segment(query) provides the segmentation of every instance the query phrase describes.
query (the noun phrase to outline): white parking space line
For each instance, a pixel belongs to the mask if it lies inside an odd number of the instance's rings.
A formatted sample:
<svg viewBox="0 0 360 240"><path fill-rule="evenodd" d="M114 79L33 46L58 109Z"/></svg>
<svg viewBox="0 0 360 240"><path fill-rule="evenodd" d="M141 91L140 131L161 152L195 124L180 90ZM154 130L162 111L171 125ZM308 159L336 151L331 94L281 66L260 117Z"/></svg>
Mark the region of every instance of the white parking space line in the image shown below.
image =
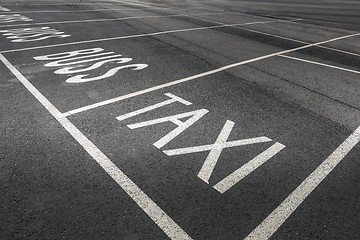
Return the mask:
<svg viewBox="0 0 360 240"><path fill-rule="evenodd" d="M298 61L300 61L313 64L327 67L335 69L349 72L353 73L360 74L360 71L356 71L351 69L344 68L331 65L318 62L308 60L300 58L293 57L286 55L279 55L279 57L281 57Z"/></svg>
<svg viewBox="0 0 360 240"><path fill-rule="evenodd" d="M9 50L5 50L0 52L1 53L6 53L23 51L39 49L52 48L62 46L67 46L80 44L89 43L108 41L114 40L125 39L136 38L141 37L145 37L175 33L194 31L198 31L211 29L224 28L234 26L241 26L259 24L264 24L278 22L290 22L297 21L297 19L291 21L285 20L260 21L260 22L239 23L233 24L217 25L206 27L201 27L181 29L158 32L149 33L133 35L114 37L98 39L88 40L84 41L72 42L59 44L39 46L33 47L24 48Z"/></svg>
<svg viewBox="0 0 360 240"><path fill-rule="evenodd" d="M142 9L135 9L130 7L128 8L112 8L106 9L108 8L100 9L94 9L74 10L53 10L33 11L18 11L10 12L17 14L17 13L21 14L26 13L73 13L92 12L96 12L115 11L138 11L151 10L151 9L155 10L157 9L171 11L182 11L168 8L158 7ZM7 13L9 12L5 12L3 13ZM184 10L185 9L181 10L184 11Z"/></svg>
<svg viewBox="0 0 360 240"><path fill-rule="evenodd" d="M300 40L282 36L277 35L260 31L249 29L237 26L232 26L233 28L237 28L242 30L260 34L277 38L291 41L306 44L310 44L310 42L308 42ZM317 47L334 51L340 52L346 54L360 57L360 54L355 53L338 49L330 47L319 45L315 46ZM222 22L221 22L193 16L193 18L195 18L206 21L219 24L226 24ZM243 13L237 13L240 15L247 15L256 17L260 17L259 16ZM299 19L295 22L303 21L305 19ZM262 17L260 18L264 18L268 19L267 17Z"/></svg>
<svg viewBox="0 0 360 240"><path fill-rule="evenodd" d="M136 1L121 1L128 4L132 4L137 5L144 7L155 7L153 6L162 7L166 7L158 4L148 3ZM224 11L223 9L210 7L205 7L199 4L192 4L191 7L191 9L196 9L211 10Z"/></svg>
<svg viewBox="0 0 360 240"><path fill-rule="evenodd" d="M196 16L208 16L224 14L226 13L199 13L197 14L183 14L163 15L159 15L139 16L126 17L118 18L98 19L79 20L65 21L58 21L48 22L34 23L16 24L4 25L0 25L0 27L14 27L25 26L40 25L61 24L77 23L94 22L118 21L125 20L138 19L157 18L176 17L183 16L187 17Z"/></svg>
<svg viewBox="0 0 360 240"><path fill-rule="evenodd" d="M49 101L1 54L0 55L0 59L4 64L28 90L46 109L63 127L88 153L106 172L136 203L162 230L166 235L172 239L191 239L191 237L179 226L149 197L123 172L98 148L74 125Z"/></svg>
<svg viewBox="0 0 360 240"><path fill-rule="evenodd" d="M360 126L326 159L326 160L307 177L285 200L258 226L244 239L246 240L265 240L270 238L311 193L331 172L360 141Z"/></svg>
<svg viewBox="0 0 360 240"><path fill-rule="evenodd" d="M134 97L162 89L177 85L186 82L201 78L207 76L217 73L236 67L250 63L273 57L300 50L316 46L323 44L332 42L357 36L359 37L360 33L355 33L357 34L353 34L335 38L324 41L311 44L295 48L274 53L255 58L243 61L228 65L212 70L184 78L156 86L142 90L125 95L103 101L66 112L64 115L67 116L75 114L93 109L98 107L103 106Z"/></svg>

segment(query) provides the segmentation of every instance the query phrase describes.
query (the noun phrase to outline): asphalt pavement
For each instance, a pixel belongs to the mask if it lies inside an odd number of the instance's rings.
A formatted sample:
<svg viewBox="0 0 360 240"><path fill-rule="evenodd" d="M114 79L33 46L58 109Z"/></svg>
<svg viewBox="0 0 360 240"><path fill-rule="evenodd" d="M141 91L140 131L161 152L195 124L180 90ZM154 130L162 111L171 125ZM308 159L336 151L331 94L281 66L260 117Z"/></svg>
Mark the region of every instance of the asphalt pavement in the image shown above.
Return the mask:
<svg viewBox="0 0 360 240"><path fill-rule="evenodd" d="M89 0L48 1L42 0L20 1L0 0L0 127L2 139L0 146L0 195L0 239L253 239L360 239L360 180L360 126L360 4L356 1L235 1Z"/></svg>

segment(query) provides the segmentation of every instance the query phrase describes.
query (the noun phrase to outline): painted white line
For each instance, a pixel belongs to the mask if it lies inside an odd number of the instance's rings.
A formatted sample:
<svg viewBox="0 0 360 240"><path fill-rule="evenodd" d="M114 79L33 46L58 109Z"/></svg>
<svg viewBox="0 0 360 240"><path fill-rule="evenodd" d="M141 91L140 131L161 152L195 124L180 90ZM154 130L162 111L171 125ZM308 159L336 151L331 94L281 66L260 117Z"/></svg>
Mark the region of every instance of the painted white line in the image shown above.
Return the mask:
<svg viewBox="0 0 360 240"><path fill-rule="evenodd" d="M327 43L328 43L360 35L360 33L355 33L357 34L353 34L335 38L295 48L274 53L255 58L243 61L228 65L212 70L184 78L156 86L146 89L135 92L107 100L93 104L69 111L63 114L67 116L85 111L96 108L102 106L110 104L137 96L152 92L157 90L166 88L197 79L217 73L236 67L265 59L280 55L312 47Z"/></svg>
<svg viewBox="0 0 360 240"><path fill-rule="evenodd" d="M360 71L356 71L351 69L344 68L331 65L325 64L318 62L308 60L294 57L289 56L285 55L279 55L279 57L281 57L298 61L300 61L313 64L327 67L331 68L345 71L353 73L360 74Z"/></svg>
<svg viewBox="0 0 360 240"><path fill-rule="evenodd" d="M45 11L47 10L41 11L18 11L10 12L17 14L17 13L21 14L26 13L72 13L91 12L95 12L114 11L142 11L152 9L160 9L170 11L181 11L179 10L174 10L166 8L158 7L142 9L135 9L130 7L128 8L112 8L106 9L108 8L100 9L91 9L73 10L62 10L64 11L59 10L55 10ZM4 13L8 13L6 12L1 12Z"/></svg>
<svg viewBox="0 0 360 240"><path fill-rule="evenodd" d="M276 38L287 40L304 44L310 44L310 42L308 42L300 40L282 36L277 35L260 31L249 29L242 27L236 26L232 26L233 28L237 28L242 30L260 34L273 37ZM346 54L360 57L360 54L355 53L338 49L330 47L320 45L316 46L316 47L330 50L343 53ZM193 18L195 18L206 21L219 24L226 24L222 22L221 22L193 16ZM236 14L243 15L247 15L255 17L256 17L264 18L269 19L265 17L255 16L250 14L242 13L238 13ZM298 21L302 21L304 19L298 19Z"/></svg>
<svg viewBox="0 0 360 240"><path fill-rule="evenodd" d="M10 9L0 6L0 11L8 12L12 11Z"/></svg>
<svg viewBox="0 0 360 240"><path fill-rule="evenodd" d="M150 198L131 180L98 148L74 125L49 101L11 64L1 53L0 55L0 59L4 64L17 78L27 89L47 110L64 128L88 153L112 178L136 203L161 229L164 233L172 239L191 239L185 231L179 226Z"/></svg>
<svg viewBox="0 0 360 240"><path fill-rule="evenodd" d="M235 124L234 122L227 120L223 128L219 134L215 142L212 146L209 153L200 170L197 176L205 182L208 183L214 169L223 150L226 146L227 141L233 128Z"/></svg>
<svg viewBox="0 0 360 240"><path fill-rule="evenodd" d="M360 125L328 158L327 158L327 159L306 178L284 201L258 226L244 239L247 240L265 240L269 239L300 205L312 192L331 172L360 141Z"/></svg>
<svg viewBox="0 0 360 240"><path fill-rule="evenodd" d="M78 20L65 21L49 22L34 23L16 24L4 25L0 25L0 28L9 27L29 26L32 25L40 25L61 24L78 23L95 22L116 21L126 20L137 19L158 18L176 17L183 16L187 17L197 16L212 15L216 15L225 14L223 13L200 13L198 14L183 14L163 15L159 15L139 16L127 17L119 18L99 19Z"/></svg>
<svg viewBox="0 0 360 240"><path fill-rule="evenodd" d="M140 2L136 1L122 1L129 4L132 4L145 7L150 7L148 6L152 7L156 6L157 7L165 7L165 6L157 4L149 3ZM222 9L218 9L206 7L201 6L198 4L196 5L192 5L190 9L187 10L200 9L208 10L221 11L225 11Z"/></svg>
<svg viewBox="0 0 360 240"><path fill-rule="evenodd" d="M240 168L232 173L215 185L213 187L218 191L221 193L224 193L244 178L271 158L278 154L281 150L285 148L285 145L284 145L280 143L276 143L255 157L247 163L245 164Z"/></svg>
<svg viewBox="0 0 360 240"><path fill-rule="evenodd" d="M192 28L173 30L158 32L149 33L133 35L114 37L98 39L82 41L66 43L50 45L41 46L25 48L10 50L1 51L0 53L4 53L15 52L31 50L39 49L52 48L62 46L67 46L88 43L99 42L115 40L124 39L128 39L141 37L145 37L175 33L179 33L193 31L198 31L211 29L224 28L234 26L250 25L257 24L263 24L275 22L280 22L284 20L275 20L273 21L252 22L246 23L228 24L222 25L218 25L206 27L202 27Z"/></svg>

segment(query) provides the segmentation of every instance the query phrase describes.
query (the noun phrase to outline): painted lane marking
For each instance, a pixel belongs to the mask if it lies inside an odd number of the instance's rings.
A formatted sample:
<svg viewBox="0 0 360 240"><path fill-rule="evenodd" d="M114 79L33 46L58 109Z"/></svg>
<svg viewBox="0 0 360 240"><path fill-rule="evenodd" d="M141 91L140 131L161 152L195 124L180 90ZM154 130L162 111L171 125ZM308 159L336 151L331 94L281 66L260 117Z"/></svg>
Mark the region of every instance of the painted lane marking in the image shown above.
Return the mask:
<svg viewBox="0 0 360 240"><path fill-rule="evenodd" d="M0 33L4 33L3 34L7 39L11 39L11 42L31 42L43 40L51 38L66 38L72 36L70 35L64 34L64 32L60 32L59 30L50 28L51 27L34 27L30 28L10 29L4 30L0 30Z"/></svg>
<svg viewBox="0 0 360 240"><path fill-rule="evenodd" d="M115 40L124 39L128 39L141 37L145 37L175 33L187 32L192 31L196 31L212 29L223 28L234 26L250 25L257 24L264 24L276 22L282 22L286 20L275 20L273 21L268 21L254 22L244 23L232 24L218 25L206 27L202 27L192 28L173 30L158 32L149 33L133 35L114 37L98 39L74 42L59 44L41 46L25 48L10 50L1 51L0 53L4 53L15 52L31 50L39 49L52 48L62 46L67 46L88 43L99 42Z"/></svg>
<svg viewBox="0 0 360 240"><path fill-rule="evenodd" d="M19 14L28 13L69 13L88 12L97 12L116 11L142 11L150 9L156 10L157 9L161 10L174 11L182 11L180 10L166 9L159 7L156 7L152 8L143 9L125 8L112 8L106 9L108 8L102 9L94 9L78 10L60 11L56 10L52 11L21 11L11 12L14 13L21 13Z"/></svg>
<svg viewBox="0 0 360 240"><path fill-rule="evenodd" d="M310 44L310 42L308 42L300 40L282 36L277 35L260 31L249 29L243 27L235 26L231 26L234 28L240 29L242 30L260 34L277 38L291 41L304 44ZM330 47L320 45L316 46L316 47L330 50L340 52L346 54L360 57L360 54L355 53L338 49ZM192 18L194 18L206 21L213 23L221 24L225 24L225 23L217 21L207 19L203 18L195 17L197 16L192 16ZM255 17L254 16L254 15L243 13L238 13L236 14L243 15L247 15ZM303 19L298 19L298 21L303 21ZM236 13L231 13L234 14Z"/></svg>
<svg viewBox="0 0 360 240"><path fill-rule="evenodd" d="M270 147L255 157L247 163L245 164L237 170L232 173L215 185L213 186L214 188L215 189L221 193L224 193L251 173L271 158L273 157L286 147L284 145L280 143L276 142Z"/></svg>
<svg viewBox="0 0 360 240"><path fill-rule="evenodd" d="M300 61L313 64L327 67L339 70L341 70L353 73L360 74L360 71L357 71L350 69L339 67L332 65L322 63L308 60L300 58L293 57L286 55L279 55L279 57L281 57L298 61Z"/></svg>
<svg viewBox="0 0 360 240"><path fill-rule="evenodd" d="M148 3L147 1L147 3L135 1L122 1L128 4L131 4L144 7L162 7L166 8L167 7L158 4ZM221 11L225 11L222 9L217 9L213 8L205 7L198 5L196 6L192 5L190 9L192 10L195 9L201 9L210 10ZM188 7L187 9L189 10Z"/></svg>
<svg viewBox="0 0 360 240"><path fill-rule="evenodd" d="M17 78L27 89L46 109L64 128L84 149L106 172L136 203L161 229L170 239L191 239L191 237L179 226L149 197L123 172L95 145L74 125L49 101L0 53L0 59L4 64Z"/></svg>
<svg viewBox="0 0 360 240"><path fill-rule="evenodd" d="M170 93L166 93L165 95L169 97L170 97L170 99L153 105L134 111L120 116L116 117L117 120L122 121L129 118L157 109L171 104L174 103L179 102L183 104L188 106L192 104L192 103L181 98L177 96Z"/></svg>
<svg viewBox="0 0 360 240"><path fill-rule="evenodd" d="M3 23L20 22L29 22L34 20L32 19L27 17L19 14L5 14L7 15L1 14L0 17L0 21L1 25Z"/></svg>
<svg viewBox="0 0 360 240"><path fill-rule="evenodd" d="M0 11L3 11L7 12L12 11L10 9L0 6Z"/></svg>
<svg viewBox="0 0 360 240"><path fill-rule="evenodd" d="M0 25L0 27L12 27L25 26L40 25L61 24L77 23L94 22L95 22L118 21L136 19L158 18L177 17L182 16L186 17L189 16L189 17L193 16L216 15L221 15L225 13L200 13L198 14L183 14L163 15L165 16L159 15L141 16L127 17L119 18L99 19L79 20L66 21L50 22L33 23L21 24Z"/></svg>
<svg viewBox="0 0 360 240"><path fill-rule="evenodd" d="M327 158L290 194L287 198L246 237L245 240L268 240L281 226L302 203L316 188L347 155L360 141L360 125L340 146Z"/></svg>
<svg viewBox="0 0 360 240"><path fill-rule="evenodd" d="M67 116L75 114L102 106L110 104L137 96L152 92L157 90L166 88L197 79L217 73L239 66L258 61L280 55L312 47L331 42L337 41L343 39L349 38L360 35L360 33L355 33L357 34L353 34L335 38L315 43L309 44L304 46L278 52L251 59L224 66L219 68L202 73L191 76L185 78L162 84L149 88L128 94L96 103L76 109L71 110L63 114Z"/></svg>
<svg viewBox="0 0 360 240"><path fill-rule="evenodd" d="M121 54L114 55L114 52L102 52L105 50L102 48L93 48L87 49L73 51L33 57L35 60L42 61L52 61L45 64L44 67L61 67L53 73L55 74L66 75L72 75L67 78L66 83L82 83L101 80L107 78L114 76L118 72L123 69L129 69L137 71L147 68L149 66L146 64L136 64L120 65L121 64L132 62L132 58L123 58ZM90 77L92 71L108 65L108 64L119 65L110 69L98 76L94 76ZM79 73L87 73L85 74L77 74ZM88 65L90 62L92 65Z"/></svg>

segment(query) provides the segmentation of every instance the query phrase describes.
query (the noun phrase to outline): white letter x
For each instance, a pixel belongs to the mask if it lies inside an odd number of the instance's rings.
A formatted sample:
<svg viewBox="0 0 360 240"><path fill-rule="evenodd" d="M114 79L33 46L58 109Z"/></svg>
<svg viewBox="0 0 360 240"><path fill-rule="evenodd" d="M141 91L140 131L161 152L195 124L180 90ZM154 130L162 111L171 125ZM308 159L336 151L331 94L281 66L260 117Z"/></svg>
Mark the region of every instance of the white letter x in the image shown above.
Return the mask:
<svg viewBox="0 0 360 240"><path fill-rule="evenodd" d="M259 137L247 139L233 141L227 142L227 140L234 126L234 122L227 120L217 139L214 144L183 148L167 150L163 152L169 156L178 155L199 152L210 151L199 172L197 176L208 184L211 175L220 156L223 149L237 146L248 145L272 141L272 140L266 137Z"/></svg>

